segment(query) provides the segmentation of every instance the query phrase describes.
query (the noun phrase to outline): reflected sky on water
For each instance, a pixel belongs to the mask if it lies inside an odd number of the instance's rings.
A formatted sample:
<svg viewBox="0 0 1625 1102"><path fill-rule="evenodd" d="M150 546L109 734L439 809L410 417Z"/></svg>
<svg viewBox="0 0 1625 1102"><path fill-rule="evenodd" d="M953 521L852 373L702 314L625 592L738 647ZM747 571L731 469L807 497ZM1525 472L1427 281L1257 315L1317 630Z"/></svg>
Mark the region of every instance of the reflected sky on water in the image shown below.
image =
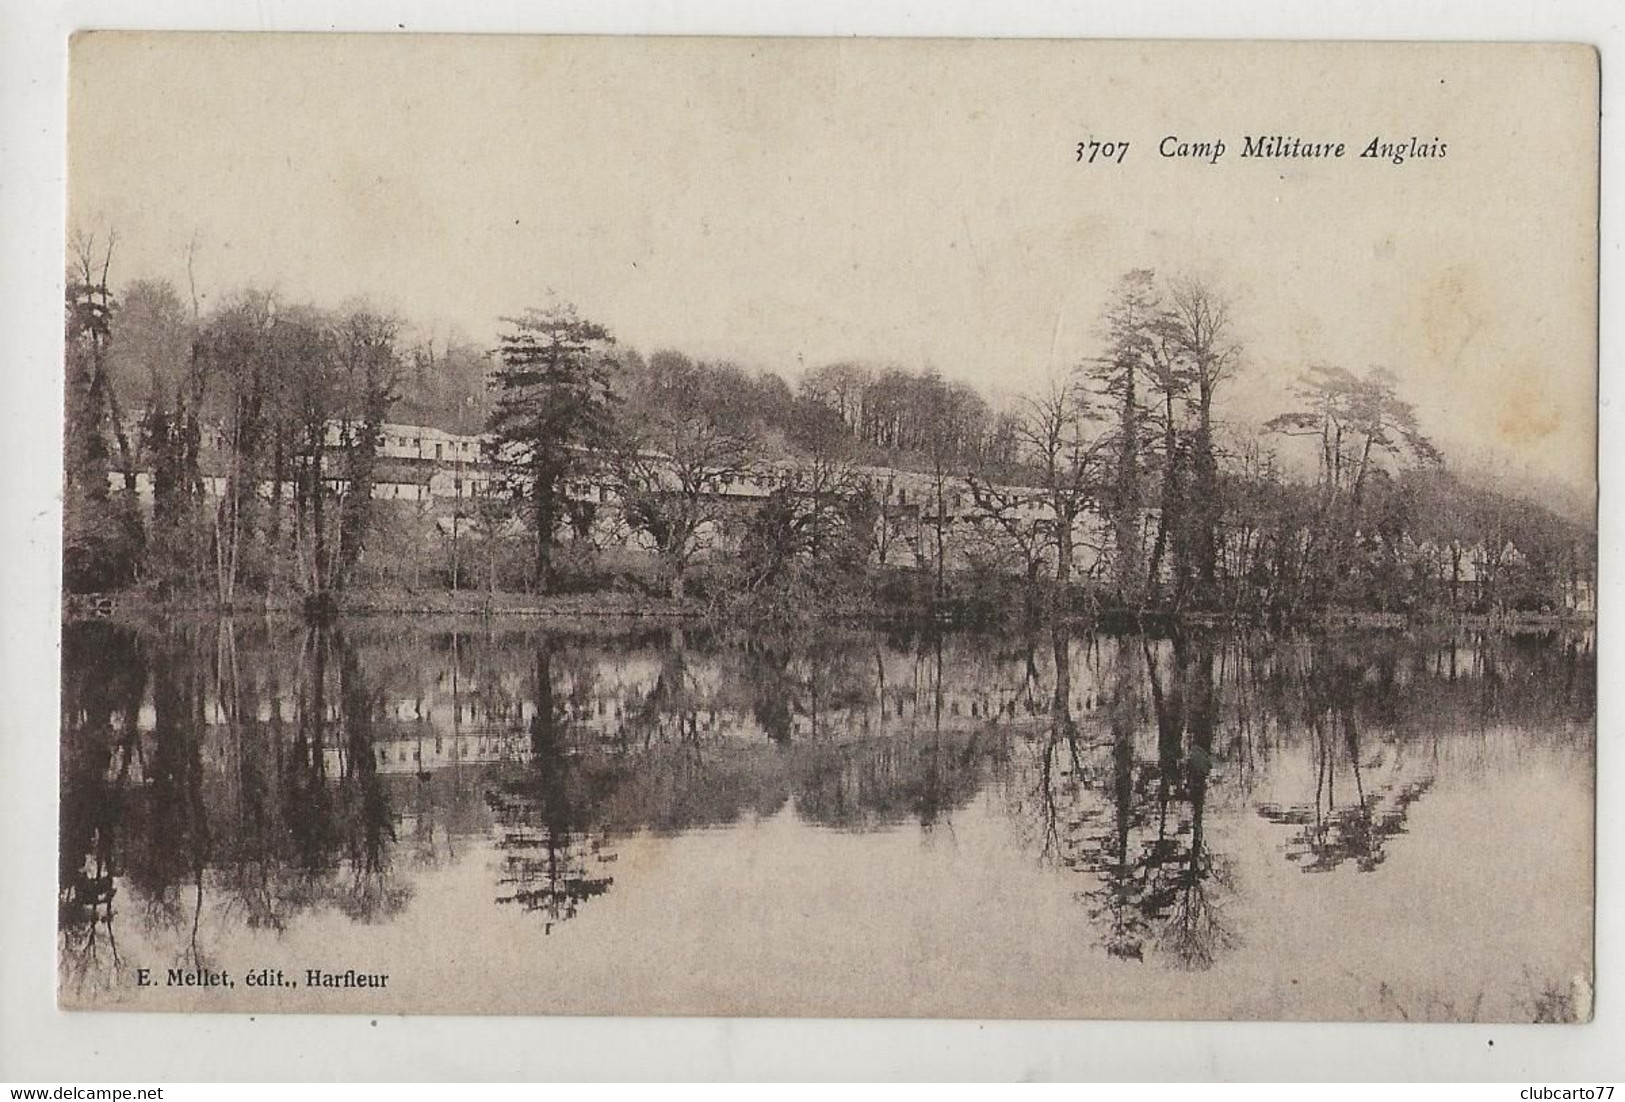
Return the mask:
<svg viewBox="0 0 1625 1102"><path fill-rule="evenodd" d="M1064 629L935 635L844 630L776 636L690 627L584 633L479 626L454 632L378 617L320 630L289 624L196 622L159 634L90 623L65 629L59 911L62 1001L80 1007L870 1015L1565 1019L1584 1007L1590 973L1595 657L1590 634L1102 635ZM324 992L245 987L250 970L387 972L387 989ZM229 970L239 985L228 991L162 986L168 968ZM138 968L158 974L159 987L137 987Z"/></svg>

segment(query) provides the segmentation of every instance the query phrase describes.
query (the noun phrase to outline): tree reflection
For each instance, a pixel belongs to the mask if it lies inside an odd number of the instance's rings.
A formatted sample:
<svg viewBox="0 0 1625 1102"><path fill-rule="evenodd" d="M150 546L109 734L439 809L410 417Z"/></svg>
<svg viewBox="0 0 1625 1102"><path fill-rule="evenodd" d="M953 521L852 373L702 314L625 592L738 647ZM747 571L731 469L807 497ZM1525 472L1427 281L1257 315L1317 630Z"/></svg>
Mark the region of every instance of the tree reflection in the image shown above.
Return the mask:
<svg viewBox="0 0 1625 1102"><path fill-rule="evenodd" d="M207 966L199 935L211 849L209 814L204 798L202 737L204 702L197 651L201 639L190 634L164 640L151 654L151 698L154 715L143 779L127 853L127 872L133 891L144 901L148 925L186 931L186 948L181 963L193 968Z"/></svg>
<svg viewBox="0 0 1625 1102"><path fill-rule="evenodd" d="M1183 763L1184 796L1190 811L1188 838L1182 859L1175 857L1169 877L1170 902L1162 929L1162 947L1185 969L1211 968L1218 954L1234 945L1235 937L1225 920L1220 893L1233 889L1227 863L1207 846L1204 829L1209 777L1214 765L1214 731L1218 708L1214 680L1214 650L1210 640L1200 639L1191 645L1187 665L1190 737Z"/></svg>
<svg viewBox="0 0 1625 1102"><path fill-rule="evenodd" d="M1267 821L1294 828L1284 847L1285 857L1310 873L1330 872L1350 861L1359 872L1372 872L1386 860L1388 840L1405 833L1411 807L1435 784L1431 770L1407 779L1402 745L1363 746L1359 701L1368 670L1379 694L1387 698L1393 692L1391 668L1372 669L1358 654L1343 654L1327 644L1317 648L1302 689L1315 778L1312 801L1300 804L1261 803L1257 812ZM1345 776L1344 796L1338 797L1338 775Z"/></svg>
<svg viewBox="0 0 1625 1102"><path fill-rule="evenodd" d="M790 759L797 811L804 821L843 830L878 830L912 821L930 832L980 792L998 750L981 724L951 728L942 636L936 633L922 638L914 650L910 685L886 687L883 662L876 664L880 674L871 680L864 664L826 661L814 664L805 703L813 744ZM844 730L846 737L832 743L815 735L835 736ZM895 705L897 722L886 724L887 711ZM821 710L821 703L832 709L834 724ZM870 714L878 700L881 717Z"/></svg>
<svg viewBox="0 0 1625 1102"><path fill-rule="evenodd" d="M749 645L746 651L749 673L747 677L752 715L770 740L781 745L791 742L793 731L793 704L796 693L790 670L789 652L770 642L764 645Z"/></svg>
<svg viewBox="0 0 1625 1102"><path fill-rule="evenodd" d="M1036 764L1041 826L1040 857L1087 877L1091 883L1076 893L1099 933L1100 945L1114 959L1144 961L1150 946L1175 968L1206 969L1237 941L1224 916L1223 899L1233 888L1226 861L1211 849L1205 828L1209 778L1214 762L1218 704L1213 643L1177 636L1171 643L1171 669L1166 669L1152 640L1125 635L1111 639L1099 698L1105 711L1104 738L1093 742L1082 737L1071 698L1072 649L1064 627L1055 632L1055 693L1050 726ZM1153 737L1150 754L1140 752L1142 733Z"/></svg>
<svg viewBox="0 0 1625 1102"><path fill-rule="evenodd" d="M614 881L601 870L616 857L606 847L601 833L589 829L588 815L605 793L592 790L574 747L568 745L561 703L554 692L554 641L545 634L538 638L534 653L534 708L529 724L531 758L522 778L490 791L487 800L495 818L502 864L498 882L507 893L497 896L497 903L513 903L544 918L543 933L551 933L555 925L575 917L581 904L608 891Z"/></svg>
<svg viewBox="0 0 1625 1102"><path fill-rule="evenodd" d="M133 637L95 624L73 626L63 636L63 715L59 839L58 909L59 953L66 983L78 990L107 987L121 967L114 922L116 879L122 872L119 842L125 809L125 791L140 752L137 722L145 687L145 662Z"/></svg>
<svg viewBox="0 0 1625 1102"><path fill-rule="evenodd" d="M1115 640L1111 679L1106 701L1110 741L1109 791L1110 830L1087 843L1074 866L1096 873L1100 887L1082 893L1093 919L1102 927L1102 942L1110 956L1143 961L1145 943L1152 925L1144 902L1146 895L1146 871L1138 845L1131 848L1131 839L1146 826L1148 802L1136 784L1135 737L1142 720L1139 690L1141 649L1133 638L1125 636Z"/></svg>
<svg viewBox="0 0 1625 1102"><path fill-rule="evenodd" d="M208 630L193 624L145 641L126 631L101 625L65 632L60 921L65 973L101 971L97 984L118 980L97 958L113 930L114 898L135 904L132 917L175 952L168 963L187 968L211 967L209 913L255 928L282 929L299 911L330 905L360 922L388 918L403 907L409 893L392 879L393 809L375 768L373 729L378 703L355 652L339 633L313 629L302 638L290 731L277 661L239 662L237 628L227 620Z"/></svg>
<svg viewBox="0 0 1625 1102"><path fill-rule="evenodd" d="M387 923L410 905L412 883L463 854L496 852L496 896L554 928L613 887L616 853L636 834L654 838L778 817L818 831L879 832L915 828L926 843L954 842L965 809L995 780L1029 859L1066 872L1090 936L1111 959L1210 968L1238 940L1225 907L1234 890L1220 833L1241 806L1278 825L1284 855L1307 871L1379 870L1432 786L1441 744L1479 749L1509 726L1523 737L1583 747L1592 736L1593 638L1354 634L1337 638L1092 635L1064 624L1019 638L845 629L770 636L689 625L655 631L405 630L363 622L321 627L226 620L137 634L100 623L64 631L59 924L63 979L88 989L113 984L131 944L158 943L173 965L205 966L224 929L284 931L313 911Z"/></svg>
<svg viewBox="0 0 1625 1102"><path fill-rule="evenodd" d="M378 772L374 749L374 718L383 708L378 691L364 678L356 651L347 644L342 633L332 633L339 656L339 687L342 727L341 776L338 787L346 821L342 832L343 864L347 877L338 900L339 908L352 919L367 922L386 920L404 908L411 891L393 877L392 852L396 837L392 807Z"/></svg>

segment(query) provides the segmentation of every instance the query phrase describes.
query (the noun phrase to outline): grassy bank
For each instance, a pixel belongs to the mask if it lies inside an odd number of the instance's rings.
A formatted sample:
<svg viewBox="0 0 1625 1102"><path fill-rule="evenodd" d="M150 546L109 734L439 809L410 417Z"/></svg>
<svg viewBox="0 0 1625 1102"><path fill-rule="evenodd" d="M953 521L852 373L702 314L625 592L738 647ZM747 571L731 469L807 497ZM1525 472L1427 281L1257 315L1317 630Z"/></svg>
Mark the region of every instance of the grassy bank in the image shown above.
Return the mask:
<svg viewBox="0 0 1625 1102"><path fill-rule="evenodd" d="M1112 630L1166 633L1183 628L1223 630L1266 626L1311 631L1365 630L1492 631L1516 632L1592 626L1594 616L1528 612L1468 613L1435 608L1405 613L1327 607L1272 621L1256 614L1114 608L1101 605L1081 586L1058 600L1050 593L1033 600L1014 593L976 593L937 600L915 589L879 586L860 592L831 591L757 599L754 595L716 593L679 598L631 589L597 590L544 595L517 591L440 590L399 587L357 588L311 603L295 592L256 597L225 604L204 595L165 597L139 589L104 595L66 595L63 604L64 621L108 619L147 626L178 615L330 619L336 617L383 616L454 622L514 619L556 622L716 620L742 623L851 622L962 625L1027 624L1060 620Z"/></svg>

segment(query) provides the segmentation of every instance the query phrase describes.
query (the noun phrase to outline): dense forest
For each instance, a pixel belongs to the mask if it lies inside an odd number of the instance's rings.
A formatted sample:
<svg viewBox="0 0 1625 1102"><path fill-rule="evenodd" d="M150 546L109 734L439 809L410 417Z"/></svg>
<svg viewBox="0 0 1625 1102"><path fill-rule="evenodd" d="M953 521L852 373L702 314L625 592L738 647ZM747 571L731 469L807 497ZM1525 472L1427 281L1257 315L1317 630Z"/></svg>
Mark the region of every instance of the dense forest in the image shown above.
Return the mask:
<svg viewBox="0 0 1625 1102"><path fill-rule="evenodd" d="M1098 352L1041 392L997 401L929 369L843 361L788 374L619 345L608 327L560 303L503 320L498 348L423 333L360 300L325 309L249 288L208 309L162 280L111 284L114 241L78 238L67 281L64 581L69 592L122 591L242 608L383 587L549 593L619 588L784 609L962 602L1282 618L1317 609L1557 613L1590 607L1595 531L1536 502L1460 477L1426 435L1394 374L1311 364L1266 425L1227 422L1224 396L1248 359L1225 296L1210 283L1131 270L1100 312ZM495 492L444 504L377 500L372 489L391 475L381 445L386 422L481 435ZM584 482L620 502L618 539L594 526ZM728 497L747 478L769 487L749 510ZM904 503L877 470L925 487Z"/></svg>

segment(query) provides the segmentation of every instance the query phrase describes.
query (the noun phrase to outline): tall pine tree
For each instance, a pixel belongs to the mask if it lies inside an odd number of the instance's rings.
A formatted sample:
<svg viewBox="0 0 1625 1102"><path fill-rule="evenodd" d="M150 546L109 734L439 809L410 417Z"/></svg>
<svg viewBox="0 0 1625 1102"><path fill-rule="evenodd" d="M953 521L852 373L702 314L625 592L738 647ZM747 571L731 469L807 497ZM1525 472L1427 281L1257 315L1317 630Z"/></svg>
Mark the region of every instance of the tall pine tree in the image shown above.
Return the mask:
<svg viewBox="0 0 1625 1102"><path fill-rule="evenodd" d="M608 350L614 339L603 325L579 318L572 307L565 305L506 318L498 354L501 361L492 378L498 394L488 425L488 459L499 469L499 481L516 502L527 505L535 539L534 582L540 593L554 590L552 555L554 530L564 510L569 481L600 461L612 430L613 400L608 369Z"/></svg>
<svg viewBox="0 0 1625 1102"><path fill-rule="evenodd" d="M1089 374L1112 423L1106 438L1112 468L1103 502L1111 528L1112 559L1117 602L1124 607L1137 608L1143 599L1145 573L1142 534L1144 507L1142 480L1148 418L1139 384L1155 340L1155 324L1161 313L1153 272L1140 269L1131 271L1120 280L1103 318L1106 351L1089 366Z"/></svg>

